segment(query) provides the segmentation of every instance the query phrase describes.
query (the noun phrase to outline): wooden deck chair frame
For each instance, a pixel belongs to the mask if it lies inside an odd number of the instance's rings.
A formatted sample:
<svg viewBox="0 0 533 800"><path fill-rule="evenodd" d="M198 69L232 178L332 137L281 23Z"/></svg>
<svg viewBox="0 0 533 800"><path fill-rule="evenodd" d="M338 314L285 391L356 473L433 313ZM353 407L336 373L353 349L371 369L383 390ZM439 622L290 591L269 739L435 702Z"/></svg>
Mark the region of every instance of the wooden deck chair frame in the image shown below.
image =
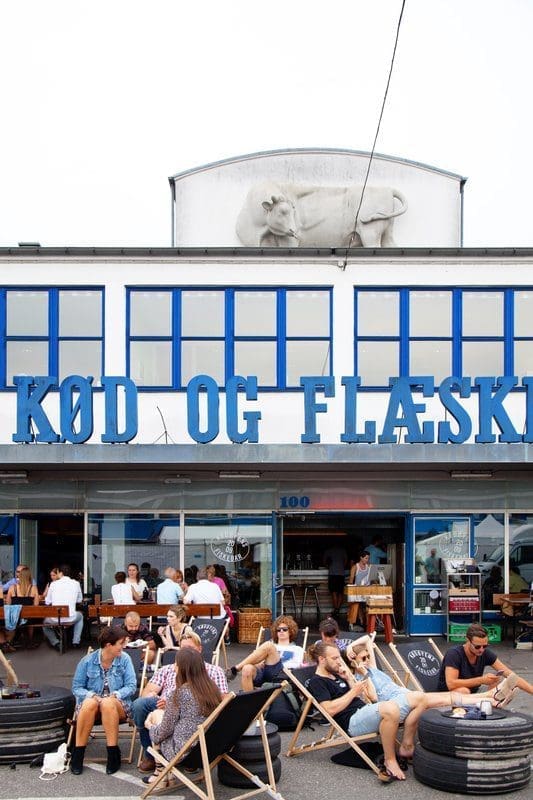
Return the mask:
<svg viewBox="0 0 533 800"><path fill-rule="evenodd" d="M300 682L292 670L285 668L284 672L292 683L296 686L304 699L304 703L298 724L290 741L286 756L291 757L300 755L329 747L348 746L354 750L376 774L379 774L379 769L369 756L360 748L358 744L379 738L379 732L351 737L335 720L312 695L304 684ZM298 740L311 707L315 708L326 720L330 726L326 735L310 743L297 745Z"/></svg>
<svg viewBox="0 0 533 800"><path fill-rule="evenodd" d="M294 644L301 646L305 653L307 648L307 644L309 631L309 626L303 628L299 628L298 634ZM265 632L270 630L270 627L260 626L257 639L256 646L256 650L265 640Z"/></svg>
<svg viewBox="0 0 533 800"><path fill-rule="evenodd" d="M124 722L119 725L119 743L121 738L129 737L129 747L128 754L123 760L129 764L133 763L134 754L137 731L132 718L128 717ZM77 710L75 710L72 719L67 721L69 728L68 736L66 741L67 747L70 751L75 734L77 715ZM147 651L143 663L143 668L141 676L141 682L139 690L139 695L144 687L147 673ZM105 735L102 731L93 729L89 737L89 742L97 740L105 739ZM88 763L92 762L94 763L106 761L104 758L87 757L85 759ZM86 655L89 655L95 649L89 646ZM98 723L96 727L99 729L101 727Z"/></svg>
<svg viewBox="0 0 533 800"><path fill-rule="evenodd" d="M398 650L396 645L393 643L389 643L389 647L393 653L398 663L404 671L404 676L402 680L403 685L408 689L411 682L416 690L424 692L425 690L415 673ZM428 643L431 649L441 664L444 657L442 652L432 638L423 641Z"/></svg>
<svg viewBox="0 0 533 800"><path fill-rule="evenodd" d="M14 669L12 666L10 661L5 657L4 653L0 650L0 662L5 670L6 680L6 685L9 686L18 685L18 678Z"/></svg>
<svg viewBox="0 0 533 800"><path fill-rule="evenodd" d="M230 619L226 618L224 621L225 623L221 631L215 646L212 651L211 662L214 665L219 666L220 654L222 651L224 662L224 666L226 670L228 669L227 650L226 651L225 639L228 634ZM187 623L195 633L199 633L192 623L196 623L200 624L204 622L207 624L218 621L218 619L212 619L200 617L191 617L190 621ZM202 644L204 647L204 643L202 639Z"/></svg>
<svg viewBox="0 0 533 800"><path fill-rule="evenodd" d="M283 800L282 795L277 791L264 718L264 713L282 690L282 685L236 694L232 692L224 696L220 704L190 738L171 761L167 761L159 751L149 747L149 752L164 769L152 784L151 783L141 796L143 800L154 792L158 794L162 791L174 791L181 786L185 786L202 800L216 800L211 771L223 759L252 782L257 788L234 796L230 800L241 800L265 792L275 800ZM232 748L254 720L258 721L263 746L268 778L267 782L263 781L230 755ZM229 724L235 726L230 740L222 753L222 746L216 744L216 737L225 734ZM199 767L202 773L197 777L191 778L181 768ZM253 703L253 712L245 714L246 703ZM178 779L167 787L167 776ZM197 784L205 782L205 789Z"/></svg>

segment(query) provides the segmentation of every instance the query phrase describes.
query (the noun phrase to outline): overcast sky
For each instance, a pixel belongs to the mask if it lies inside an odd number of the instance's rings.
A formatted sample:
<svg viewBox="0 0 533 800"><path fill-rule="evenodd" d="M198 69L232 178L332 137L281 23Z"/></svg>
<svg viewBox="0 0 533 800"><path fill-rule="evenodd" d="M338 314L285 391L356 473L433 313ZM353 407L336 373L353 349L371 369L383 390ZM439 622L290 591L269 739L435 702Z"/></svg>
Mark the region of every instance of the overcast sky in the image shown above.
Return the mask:
<svg viewBox="0 0 533 800"><path fill-rule="evenodd" d="M313 146L371 150L388 71L402 0L143 0L4 0L0 4L1 48L0 247L30 240L46 245L168 246L171 242L169 175L219 159L261 150ZM533 1L520 0L407 0L389 96L376 151L456 172L468 178L465 196L465 246L533 246L532 75Z"/></svg>

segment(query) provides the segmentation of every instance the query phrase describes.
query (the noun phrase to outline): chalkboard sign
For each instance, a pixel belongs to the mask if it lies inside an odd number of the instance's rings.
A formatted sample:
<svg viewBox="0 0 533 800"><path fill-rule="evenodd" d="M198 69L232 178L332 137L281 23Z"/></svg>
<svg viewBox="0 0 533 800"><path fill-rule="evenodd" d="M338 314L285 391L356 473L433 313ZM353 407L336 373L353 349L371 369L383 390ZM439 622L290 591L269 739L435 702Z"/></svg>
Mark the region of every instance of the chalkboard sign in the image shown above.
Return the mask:
<svg viewBox="0 0 533 800"><path fill-rule="evenodd" d="M394 650L399 653L412 675L417 678L424 691L429 692L434 692L438 690L438 680L441 664L440 660L429 644L423 641L400 643L394 646Z"/></svg>

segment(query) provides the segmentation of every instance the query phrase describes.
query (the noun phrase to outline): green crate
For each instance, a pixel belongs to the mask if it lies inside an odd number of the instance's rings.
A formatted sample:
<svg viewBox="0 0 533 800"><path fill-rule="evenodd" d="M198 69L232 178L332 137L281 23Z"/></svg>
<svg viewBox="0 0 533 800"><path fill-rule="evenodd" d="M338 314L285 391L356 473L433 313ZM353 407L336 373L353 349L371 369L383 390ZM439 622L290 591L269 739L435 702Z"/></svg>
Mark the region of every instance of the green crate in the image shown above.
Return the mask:
<svg viewBox="0 0 533 800"><path fill-rule="evenodd" d="M464 642L466 634L469 624L459 623L451 623L449 626L449 641L456 642ZM501 626L497 624L493 624L489 625L485 624L482 626L487 630L489 643L493 644L501 642Z"/></svg>

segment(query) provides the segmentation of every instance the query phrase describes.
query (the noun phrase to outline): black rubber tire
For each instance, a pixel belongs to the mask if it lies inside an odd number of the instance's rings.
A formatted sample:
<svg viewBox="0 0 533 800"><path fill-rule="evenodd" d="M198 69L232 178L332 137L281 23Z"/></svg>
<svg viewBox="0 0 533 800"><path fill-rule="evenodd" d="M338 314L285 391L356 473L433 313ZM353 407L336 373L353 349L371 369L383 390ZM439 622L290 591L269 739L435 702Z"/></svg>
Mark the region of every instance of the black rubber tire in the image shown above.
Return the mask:
<svg viewBox="0 0 533 800"><path fill-rule="evenodd" d="M53 730L59 725L63 725L73 714L75 703L74 695L68 690L61 687L47 686L37 686L41 693L40 698L5 700L0 701L0 742L3 742L4 738L14 732L30 732Z"/></svg>
<svg viewBox="0 0 533 800"><path fill-rule="evenodd" d="M499 760L461 759L432 752L417 744L413 761L414 774L421 783L443 791L463 794L498 795L526 787L530 779L530 759L526 756L515 758L500 758Z"/></svg>
<svg viewBox="0 0 533 800"><path fill-rule="evenodd" d="M256 785L227 762L223 760L218 763L218 780L224 785L237 788L255 788ZM261 761L242 762L243 766L264 782L268 782L268 774L266 764L263 760ZM272 759L273 772L276 783L279 781L281 774L281 760L277 757Z"/></svg>
<svg viewBox="0 0 533 800"><path fill-rule="evenodd" d="M5 734L0 738L0 765L9 765L13 763L29 763L42 754L54 751L66 740L65 725L58 725L52 730L43 731L31 733L27 732L22 733L13 732L9 735Z"/></svg>
<svg viewBox="0 0 533 800"><path fill-rule="evenodd" d="M470 758L491 759L518 757L531 753L533 746L533 718L525 714L500 711L485 720L470 720L443 716L440 709L430 709L421 716L418 728L419 743L427 750L443 755L466 759Z"/></svg>
<svg viewBox="0 0 533 800"><path fill-rule="evenodd" d="M261 735L250 736L244 736L240 738L230 754L238 761L243 763L251 761L264 761L264 752ZM267 734L270 752L272 759L279 755L281 751L281 737L277 731Z"/></svg>

